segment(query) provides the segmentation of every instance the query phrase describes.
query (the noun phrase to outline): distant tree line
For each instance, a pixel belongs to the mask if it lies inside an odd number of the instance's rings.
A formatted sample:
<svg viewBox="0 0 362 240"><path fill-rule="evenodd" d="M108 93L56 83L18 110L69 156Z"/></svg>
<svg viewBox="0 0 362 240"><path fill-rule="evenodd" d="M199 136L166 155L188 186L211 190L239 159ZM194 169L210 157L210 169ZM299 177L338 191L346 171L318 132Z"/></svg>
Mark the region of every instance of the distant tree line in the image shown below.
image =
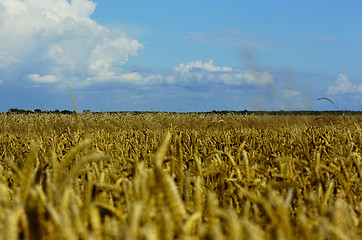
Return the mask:
<svg viewBox="0 0 362 240"><path fill-rule="evenodd" d="M32 109L27 110L14 108L12 108L7 111L7 114L33 114L48 113L65 114L74 114L75 112L76 111L62 110L63 111L57 110L53 110L53 111L37 109L31 110Z"/></svg>
<svg viewBox="0 0 362 240"><path fill-rule="evenodd" d="M362 114L362 111L282 111L284 110L278 111L250 111L246 110L236 111L223 110L221 111L214 110L206 112L188 112L188 113L201 114L212 114L223 115L227 114L240 115L315 115L330 114L334 115L351 114ZM28 110L12 108L7 111L7 114L40 114L44 113L47 114L51 113L68 115L77 113L75 111L65 110L42 110L40 109ZM151 113L155 114L160 112L158 111L121 111L117 112L113 111L111 112L106 112L111 114L124 113L131 113L136 115L140 114ZM105 112L92 112L89 110L84 110L82 114L99 114ZM172 114L186 114L186 113L176 112L166 112Z"/></svg>

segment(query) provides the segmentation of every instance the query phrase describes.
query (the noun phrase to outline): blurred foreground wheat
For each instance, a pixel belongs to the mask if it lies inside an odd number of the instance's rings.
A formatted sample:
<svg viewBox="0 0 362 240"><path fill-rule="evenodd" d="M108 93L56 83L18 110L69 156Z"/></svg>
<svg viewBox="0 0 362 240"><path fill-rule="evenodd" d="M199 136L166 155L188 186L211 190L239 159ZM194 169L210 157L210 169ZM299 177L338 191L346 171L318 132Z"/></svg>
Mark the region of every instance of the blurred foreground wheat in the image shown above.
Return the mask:
<svg viewBox="0 0 362 240"><path fill-rule="evenodd" d="M7 239L240 239L362 239L362 165L361 161L362 115L346 116L325 115L318 118L314 116L256 116L185 114L87 114L72 116L49 114L24 115L20 114L0 114L0 238Z"/></svg>

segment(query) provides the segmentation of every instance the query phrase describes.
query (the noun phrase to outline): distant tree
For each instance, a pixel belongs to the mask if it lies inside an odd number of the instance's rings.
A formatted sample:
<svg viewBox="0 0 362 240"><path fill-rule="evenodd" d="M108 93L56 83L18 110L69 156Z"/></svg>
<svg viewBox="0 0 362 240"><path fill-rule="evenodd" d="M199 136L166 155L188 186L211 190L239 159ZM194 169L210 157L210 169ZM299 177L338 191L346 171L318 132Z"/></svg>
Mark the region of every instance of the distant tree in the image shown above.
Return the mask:
<svg viewBox="0 0 362 240"><path fill-rule="evenodd" d="M64 114L70 114L74 113L74 111L64 110L62 110L61 113Z"/></svg>
<svg viewBox="0 0 362 240"><path fill-rule="evenodd" d="M20 110L16 108L12 108L10 109L9 109L7 113L9 114L12 113L18 113L19 111Z"/></svg>

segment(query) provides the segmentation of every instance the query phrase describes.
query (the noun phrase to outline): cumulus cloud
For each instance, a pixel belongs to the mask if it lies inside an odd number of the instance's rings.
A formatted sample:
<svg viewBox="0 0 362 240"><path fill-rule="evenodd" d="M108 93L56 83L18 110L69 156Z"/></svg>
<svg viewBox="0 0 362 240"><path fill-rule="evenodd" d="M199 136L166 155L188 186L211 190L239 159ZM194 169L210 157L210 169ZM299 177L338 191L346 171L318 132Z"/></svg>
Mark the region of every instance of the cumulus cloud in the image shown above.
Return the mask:
<svg viewBox="0 0 362 240"><path fill-rule="evenodd" d="M267 72L261 72L253 70L247 70L244 77L245 77L246 82L252 85L258 85L264 87L272 83L273 83L273 77Z"/></svg>
<svg viewBox="0 0 362 240"><path fill-rule="evenodd" d="M2 82L11 81L21 81L25 79L30 84L52 84L65 86L64 82L70 82L74 88L100 84L107 82L115 82L137 86L158 86L162 84L173 86L189 87L200 86L251 86L264 87L273 83L273 76L269 73L264 71L252 70L243 71L226 66L216 66L211 59L207 62L197 61L182 63L175 67L171 74L163 75L149 73L145 75L138 72L126 72L123 68L130 57L137 56L144 46L136 40L129 38L126 33L119 30L109 29L90 19L97 5L91 0L0 0L0 33L1 37L0 54L0 74Z"/></svg>
<svg viewBox="0 0 362 240"><path fill-rule="evenodd" d="M5 81L20 79L25 76L29 80L40 83L57 82L72 79L80 84L90 79L94 81L111 79L122 74L122 66L128 61L130 56L136 56L143 45L136 40L129 39L126 34L118 30L111 30L98 24L90 18L96 7L94 2L87 0L27 0L1 0L0 5L0 32L1 36L0 55L0 71L8 77ZM24 74L24 69L30 70ZM20 76L19 71L24 75Z"/></svg>
<svg viewBox="0 0 362 240"><path fill-rule="evenodd" d="M285 97L293 97L302 95L300 93L300 92L297 91L293 89L286 89L285 91L284 89L284 93L283 91Z"/></svg>
<svg viewBox="0 0 362 240"><path fill-rule="evenodd" d="M37 74L28 74L27 76L29 80L30 80L37 83L54 83L58 81L58 79L57 77L53 75L49 75L41 76Z"/></svg>
<svg viewBox="0 0 362 240"><path fill-rule="evenodd" d="M111 78L117 74L117 66L124 65L127 60L128 62L129 55L137 56L137 50L143 47L137 40L132 40L125 38L118 38L113 40L105 39L99 44L95 47L91 54L89 63L90 65L89 67L91 71L98 75L99 78L104 79Z"/></svg>
<svg viewBox="0 0 362 240"><path fill-rule="evenodd" d="M200 84L223 84L232 86L247 85L261 86L262 87L266 86L269 84L273 83L273 76L267 72L261 72L253 70L249 70L244 72L238 69L234 69L230 67L224 66L225 67L215 66L212 59L208 62L197 61L186 63L187 64L182 63L175 67L173 71L173 75L167 77L166 80L169 84L185 85Z"/></svg>
<svg viewBox="0 0 362 240"><path fill-rule="evenodd" d="M158 74L156 75L153 74L145 77L143 77L140 73L136 72L129 72L131 73L126 73L121 75L118 79L124 82L131 82L135 84L144 85L154 84L158 84L162 82L164 78L163 76Z"/></svg>
<svg viewBox="0 0 362 240"><path fill-rule="evenodd" d="M221 86L235 87L240 86L249 86L264 87L273 84L273 76L267 72L261 72L254 70L241 71L241 70L226 66L218 66L213 63L213 60L209 60L208 62L196 61L186 63L182 63L175 67L170 75L166 75L154 74L144 75L136 71L119 74L118 75L106 70L95 77L89 78L86 80L90 83L101 80L111 82L125 83L132 87L132 86L157 87L161 85L166 85L171 87L198 88L207 90L208 89L217 88ZM104 68L108 68L105 63Z"/></svg>
<svg viewBox="0 0 362 240"><path fill-rule="evenodd" d="M340 74L337 78L334 86L330 86L328 89L327 94L354 93L358 92L362 93L362 85L356 85L350 82L347 76L343 74Z"/></svg>

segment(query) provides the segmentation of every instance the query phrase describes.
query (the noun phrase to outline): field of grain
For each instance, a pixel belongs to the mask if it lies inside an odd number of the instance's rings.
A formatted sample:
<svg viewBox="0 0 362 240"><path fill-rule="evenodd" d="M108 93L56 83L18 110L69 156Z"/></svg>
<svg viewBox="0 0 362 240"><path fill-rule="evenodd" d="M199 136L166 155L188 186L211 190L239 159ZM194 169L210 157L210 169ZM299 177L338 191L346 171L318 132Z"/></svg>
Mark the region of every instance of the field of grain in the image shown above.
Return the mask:
<svg viewBox="0 0 362 240"><path fill-rule="evenodd" d="M12 114L0 114L0 239L166 239L286 239L362 239L362 131L362 114L344 115L298 116L242 115L146 113L95 114L87 113L75 115L49 114Z"/></svg>

